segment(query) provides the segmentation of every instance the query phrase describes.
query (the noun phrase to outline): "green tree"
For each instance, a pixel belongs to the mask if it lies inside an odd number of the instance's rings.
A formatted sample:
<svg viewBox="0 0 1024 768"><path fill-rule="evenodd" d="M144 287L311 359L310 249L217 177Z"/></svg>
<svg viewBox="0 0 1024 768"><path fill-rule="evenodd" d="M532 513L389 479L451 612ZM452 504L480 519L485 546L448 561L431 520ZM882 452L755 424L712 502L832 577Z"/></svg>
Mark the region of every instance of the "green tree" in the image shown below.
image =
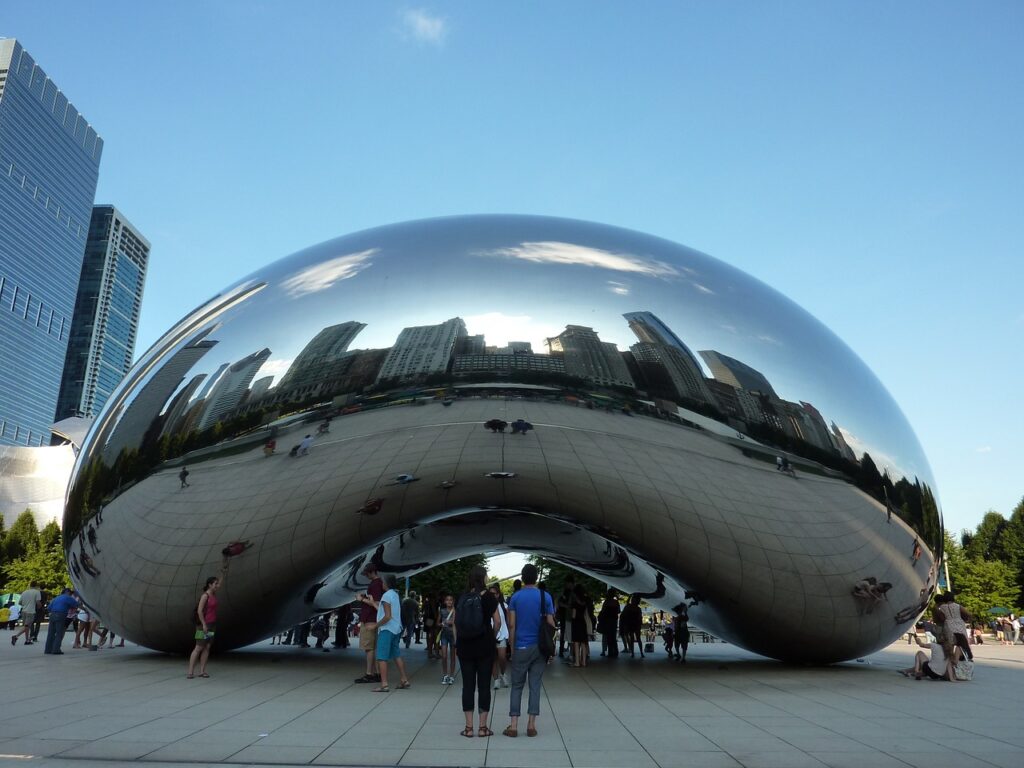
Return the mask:
<svg viewBox="0 0 1024 768"><path fill-rule="evenodd" d="M540 569L540 575L539 580L544 582L547 591L553 595L559 595L569 581L582 585L588 597L598 603L606 594L608 587L605 583L591 577L575 569L553 560L537 556L531 556L527 559Z"/></svg>
<svg viewBox="0 0 1024 768"><path fill-rule="evenodd" d="M61 530L56 520L52 520L40 530L38 538L40 548L46 550L61 544Z"/></svg>
<svg viewBox="0 0 1024 768"><path fill-rule="evenodd" d="M1005 554L1003 550L1003 533L1008 523L1003 516L997 512L991 510L986 513L973 534L965 534L964 539L964 548L966 556L971 559L980 560L1003 560Z"/></svg>
<svg viewBox="0 0 1024 768"><path fill-rule="evenodd" d="M434 596L448 593L456 595L465 590L469 572L475 565L486 565L486 557L482 554L463 557L441 564L410 578L410 589L421 595L427 595Z"/></svg>
<svg viewBox="0 0 1024 768"><path fill-rule="evenodd" d="M26 509L16 520L4 537L3 543L4 559L7 564L24 557L37 549L39 544L39 532L32 513L30 509Z"/></svg>
<svg viewBox="0 0 1024 768"><path fill-rule="evenodd" d="M20 592L28 588L32 582L37 582L44 590L53 594L66 587L72 586L67 570L62 547L59 543L47 549L36 547L25 556L9 562L3 567L4 577L4 591Z"/></svg>
<svg viewBox="0 0 1024 768"><path fill-rule="evenodd" d="M1016 611L1020 590L1015 581L1015 575L1009 566L999 561L988 561L965 558L957 587L954 583L954 589L958 602L978 619L988 616L992 608L1000 607Z"/></svg>

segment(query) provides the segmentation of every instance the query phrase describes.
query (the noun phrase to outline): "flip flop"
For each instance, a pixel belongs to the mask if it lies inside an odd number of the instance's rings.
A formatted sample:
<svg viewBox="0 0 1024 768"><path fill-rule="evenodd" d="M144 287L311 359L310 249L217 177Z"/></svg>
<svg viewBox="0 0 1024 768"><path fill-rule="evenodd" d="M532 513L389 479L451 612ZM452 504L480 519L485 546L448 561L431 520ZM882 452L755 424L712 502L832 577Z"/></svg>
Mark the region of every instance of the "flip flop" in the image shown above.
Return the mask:
<svg viewBox="0 0 1024 768"><path fill-rule="evenodd" d="M380 686L371 690L371 692L380 693L386 693L390 692L389 686Z"/></svg>
<svg viewBox="0 0 1024 768"><path fill-rule="evenodd" d="M402 681L397 687L400 689L407 689L411 688L411 684L410 681L406 680L407 681Z"/></svg>
<svg viewBox="0 0 1024 768"><path fill-rule="evenodd" d="M201 678L208 678L211 676L207 673L202 673L198 676Z"/></svg>

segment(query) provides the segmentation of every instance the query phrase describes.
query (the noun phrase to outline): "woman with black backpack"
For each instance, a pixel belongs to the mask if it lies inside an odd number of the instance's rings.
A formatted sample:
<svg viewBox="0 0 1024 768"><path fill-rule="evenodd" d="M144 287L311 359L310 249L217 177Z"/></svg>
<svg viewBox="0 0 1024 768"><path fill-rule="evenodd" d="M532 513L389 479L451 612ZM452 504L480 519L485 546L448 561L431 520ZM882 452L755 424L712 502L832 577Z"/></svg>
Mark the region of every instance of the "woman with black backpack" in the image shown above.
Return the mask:
<svg viewBox="0 0 1024 768"><path fill-rule="evenodd" d="M455 607L454 628L456 651L462 672L463 689L462 694L462 706L466 723L462 736L469 738L474 736L473 722L474 690L476 690L479 715L479 727L476 734L482 737L494 735L488 726L491 697L491 673L496 653L496 637L501 625L497 599L486 589L486 569L482 566L474 566L469 573L467 589L459 598Z"/></svg>

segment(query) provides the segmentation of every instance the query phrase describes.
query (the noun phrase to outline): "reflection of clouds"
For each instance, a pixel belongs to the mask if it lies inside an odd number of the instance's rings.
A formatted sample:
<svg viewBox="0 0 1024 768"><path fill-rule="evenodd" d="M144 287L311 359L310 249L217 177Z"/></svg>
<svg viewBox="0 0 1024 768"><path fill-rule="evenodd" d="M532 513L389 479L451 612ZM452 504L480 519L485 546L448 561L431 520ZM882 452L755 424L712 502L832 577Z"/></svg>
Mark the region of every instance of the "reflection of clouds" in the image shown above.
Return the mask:
<svg viewBox="0 0 1024 768"><path fill-rule="evenodd" d="M292 359L268 359L260 368L254 378L254 380L266 376L274 376L275 380L279 381L281 376L286 372L291 365L293 361Z"/></svg>
<svg viewBox="0 0 1024 768"><path fill-rule="evenodd" d="M630 254L614 252L575 244L552 241L524 242L518 246L478 252L477 255L513 258L538 263L547 263L593 267L628 273L634 273L654 277L664 278L681 276L679 270L667 263Z"/></svg>
<svg viewBox="0 0 1024 768"><path fill-rule="evenodd" d="M447 32L447 24L443 18L431 15L423 9L408 9L402 13L401 20L406 34L418 41L438 46L443 43Z"/></svg>
<svg viewBox="0 0 1024 768"><path fill-rule="evenodd" d="M490 312L477 315L468 315L463 317L470 335L483 334L488 345L505 346L511 341L530 341L535 353L545 352L544 339L560 334L565 327L554 324L540 321L528 315L508 315L501 312Z"/></svg>
<svg viewBox="0 0 1024 768"><path fill-rule="evenodd" d="M607 281L610 291L618 295L629 295L630 289L628 285L620 282L612 281Z"/></svg>
<svg viewBox="0 0 1024 768"><path fill-rule="evenodd" d="M699 291L706 294L714 294L715 292L711 289L693 280L692 285Z"/></svg>
<svg viewBox="0 0 1024 768"><path fill-rule="evenodd" d="M779 346L784 346L781 341L769 335L765 334L760 334L756 336L758 340L772 345Z"/></svg>
<svg viewBox="0 0 1024 768"><path fill-rule="evenodd" d="M837 425L846 442L855 455L858 463L865 453L869 455L880 473L886 473L895 482L905 477L912 482L916 474L901 466L899 461L890 455L881 451L876 447L870 446L864 441L844 427Z"/></svg>
<svg viewBox="0 0 1024 768"><path fill-rule="evenodd" d="M980 446L975 449L975 453L984 454L992 452L992 447L988 445Z"/></svg>
<svg viewBox="0 0 1024 768"><path fill-rule="evenodd" d="M375 248L360 252L339 256L314 265L302 270L283 281L282 285L291 297L297 297L325 290L342 280L352 278L371 265L370 258L381 250Z"/></svg>

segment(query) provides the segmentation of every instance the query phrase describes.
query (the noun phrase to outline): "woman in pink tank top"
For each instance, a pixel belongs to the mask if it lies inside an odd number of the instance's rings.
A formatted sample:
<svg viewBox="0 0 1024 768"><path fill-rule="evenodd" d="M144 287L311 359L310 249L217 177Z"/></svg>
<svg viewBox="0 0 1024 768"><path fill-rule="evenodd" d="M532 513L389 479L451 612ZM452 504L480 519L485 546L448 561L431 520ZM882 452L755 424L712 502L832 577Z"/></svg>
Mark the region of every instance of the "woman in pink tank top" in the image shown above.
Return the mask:
<svg viewBox="0 0 1024 768"><path fill-rule="evenodd" d="M197 661L199 665L199 677L208 679L209 675L206 670L210 651L215 634L217 618L217 600L216 593L222 585L226 570L222 570L221 575L208 578L193 615L193 620L195 627L195 647L191 653L188 666L187 679L194 679Z"/></svg>

